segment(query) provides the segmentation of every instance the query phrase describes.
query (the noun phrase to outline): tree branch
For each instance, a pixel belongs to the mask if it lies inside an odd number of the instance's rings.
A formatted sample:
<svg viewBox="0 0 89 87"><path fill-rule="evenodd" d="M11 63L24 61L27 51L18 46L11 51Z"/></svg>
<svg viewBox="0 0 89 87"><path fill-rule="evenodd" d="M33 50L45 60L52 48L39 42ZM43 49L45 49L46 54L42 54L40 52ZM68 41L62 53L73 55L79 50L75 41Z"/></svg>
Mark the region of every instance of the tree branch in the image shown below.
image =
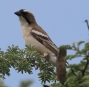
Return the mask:
<svg viewBox="0 0 89 87"><path fill-rule="evenodd" d="M71 68L72 73L76 76L77 76L73 69ZM66 61L66 62L68 65L70 64Z"/></svg>
<svg viewBox="0 0 89 87"><path fill-rule="evenodd" d="M87 57L87 61L85 67L82 71L82 76L84 76L89 63L89 55L85 56Z"/></svg>
<svg viewBox="0 0 89 87"><path fill-rule="evenodd" d="M77 76L73 69L71 68L72 73L76 76Z"/></svg>

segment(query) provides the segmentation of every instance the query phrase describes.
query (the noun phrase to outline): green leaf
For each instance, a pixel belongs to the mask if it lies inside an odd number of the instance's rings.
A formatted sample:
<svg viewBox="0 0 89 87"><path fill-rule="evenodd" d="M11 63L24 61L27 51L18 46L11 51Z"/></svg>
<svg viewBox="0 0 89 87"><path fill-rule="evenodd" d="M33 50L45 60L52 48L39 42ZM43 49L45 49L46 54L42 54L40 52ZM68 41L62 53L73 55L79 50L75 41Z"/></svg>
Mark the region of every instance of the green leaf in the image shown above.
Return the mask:
<svg viewBox="0 0 89 87"><path fill-rule="evenodd" d="M63 45L58 48L60 49L71 49L73 48L69 45Z"/></svg>
<svg viewBox="0 0 89 87"><path fill-rule="evenodd" d="M78 45L79 46L84 43L86 42L84 41L80 41L77 43Z"/></svg>

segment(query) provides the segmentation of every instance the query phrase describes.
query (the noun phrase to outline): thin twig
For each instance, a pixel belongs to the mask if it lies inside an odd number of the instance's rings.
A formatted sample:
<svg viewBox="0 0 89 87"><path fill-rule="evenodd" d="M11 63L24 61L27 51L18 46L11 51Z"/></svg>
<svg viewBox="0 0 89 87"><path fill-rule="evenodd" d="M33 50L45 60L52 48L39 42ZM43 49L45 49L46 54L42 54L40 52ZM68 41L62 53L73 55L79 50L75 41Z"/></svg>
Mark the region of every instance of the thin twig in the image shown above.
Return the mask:
<svg viewBox="0 0 89 87"><path fill-rule="evenodd" d="M88 31L89 29L89 27L88 20L85 20L85 21L87 25Z"/></svg>
<svg viewBox="0 0 89 87"><path fill-rule="evenodd" d="M73 69L71 68L72 73L76 76L77 76ZM66 61L66 62L68 65L70 64Z"/></svg>
<svg viewBox="0 0 89 87"><path fill-rule="evenodd" d="M77 76L73 69L71 68L72 73L76 76Z"/></svg>
<svg viewBox="0 0 89 87"><path fill-rule="evenodd" d="M82 76L84 76L89 63L89 54L87 57L87 61L85 67L82 71Z"/></svg>

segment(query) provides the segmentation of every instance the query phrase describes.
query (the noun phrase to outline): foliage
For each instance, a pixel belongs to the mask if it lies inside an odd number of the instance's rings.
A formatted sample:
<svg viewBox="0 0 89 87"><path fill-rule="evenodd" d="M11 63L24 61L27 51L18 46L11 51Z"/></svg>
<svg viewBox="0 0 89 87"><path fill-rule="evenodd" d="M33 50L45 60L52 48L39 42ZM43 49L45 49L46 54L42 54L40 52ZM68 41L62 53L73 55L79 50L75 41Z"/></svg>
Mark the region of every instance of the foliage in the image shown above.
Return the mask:
<svg viewBox="0 0 89 87"><path fill-rule="evenodd" d="M27 80L25 81L21 81L20 86L21 87L29 87L29 84L30 86L33 82L31 80Z"/></svg>
<svg viewBox="0 0 89 87"><path fill-rule="evenodd" d="M20 82L20 86L18 87L28 87L34 82L30 80L25 80L27 81L22 81ZM0 87L9 87L5 85L2 79L0 79ZM1 78L1 77L0 76L0 78Z"/></svg>
<svg viewBox="0 0 89 87"><path fill-rule="evenodd" d="M75 54L69 55L65 57L65 59L66 61L75 59L76 57L77 59L75 60L77 61L79 57L80 59L81 57L81 60L79 64L74 63L76 64L69 64L67 61L67 67L66 65L67 71L67 79L64 85L63 85L60 83L55 83L51 85L54 87L89 87L89 53L88 55L89 47L89 42L84 44L85 45L83 49L80 50L80 45L84 43L84 41L81 41L77 43L77 44L76 46L74 42L72 45L72 46L67 45L59 47L62 48L60 47L67 49L69 49L70 51L70 49L75 51Z"/></svg>
<svg viewBox="0 0 89 87"><path fill-rule="evenodd" d="M8 48L6 51L7 52L5 52L0 49L0 72L2 75L4 79L6 74L8 77L10 74L10 68L12 67L19 72L23 73L22 74L24 73L33 74L32 69L33 71L33 66L36 70L39 69L40 71L38 74L38 76L42 82L43 83L45 83L47 81L49 82L54 79L55 75L53 75L54 73L54 69L53 65L48 62L43 58L41 58L41 55L37 52L33 46L27 47L25 49L21 49L17 46L12 45L11 48L9 45Z"/></svg>
<svg viewBox="0 0 89 87"><path fill-rule="evenodd" d="M75 54L67 55L65 58L67 65L66 66L67 72L67 76L66 74L67 79L64 85L63 86L60 82L56 83L55 80L55 73L54 75L55 67L53 65L48 62L43 58L41 58L41 55L35 50L34 46L26 47L25 49L21 49L17 46L12 45L11 48L9 45L8 47L6 51L7 52L5 52L0 49L0 73L4 79L6 74L8 77L10 74L10 68L12 67L19 72L23 73L34 74L33 69L34 67L37 71L39 68L40 72L38 73L38 77L42 83L46 83L47 80L49 82L54 81L54 84L52 84L52 87L89 87L89 65L88 67L89 63L89 55L88 53L89 49L89 45L88 41L86 44L84 41L79 41L77 44L73 43L72 46L68 45L64 45L59 47L61 49L74 50L75 52ZM80 63L76 64L77 63L71 64L70 65L67 61L70 60L70 61L76 58L77 58L76 61L80 58L81 58L81 59ZM84 48L82 49L80 49L81 44L84 44ZM28 85L26 87L30 84L29 80L26 84ZM21 85L20 87L25 87ZM1 86L3 87L4 87L6 86ZM1 81L0 84L1 85ZM22 84L24 84L23 82Z"/></svg>
<svg viewBox="0 0 89 87"><path fill-rule="evenodd" d="M0 80L0 87L8 87L6 86L5 85L2 80L1 78Z"/></svg>

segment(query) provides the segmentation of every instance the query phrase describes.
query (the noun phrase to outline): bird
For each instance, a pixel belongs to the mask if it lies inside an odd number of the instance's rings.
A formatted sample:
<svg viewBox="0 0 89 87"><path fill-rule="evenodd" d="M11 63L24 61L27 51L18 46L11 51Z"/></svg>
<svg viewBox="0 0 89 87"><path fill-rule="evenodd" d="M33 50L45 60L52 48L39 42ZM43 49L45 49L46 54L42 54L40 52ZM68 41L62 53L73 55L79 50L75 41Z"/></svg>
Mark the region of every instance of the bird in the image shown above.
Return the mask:
<svg viewBox="0 0 89 87"><path fill-rule="evenodd" d="M21 9L15 12L13 13L18 16L21 26L23 39L24 39L25 45L30 46L30 45L34 46L36 50L40 53L41 53L43 58L46 58L46 60L53 64L55 67L56 65L56 63L57 57L59 53L59 49L58 48L53 42L45 31L38 25L34 16L31 12L25 9Z"/></svg>
<svg viewBox="0 0 89 87"><path fill-rule="evenodd" d="M87 25L89 31L89 27L88 20L85 20L85 21Z"/></svg>

